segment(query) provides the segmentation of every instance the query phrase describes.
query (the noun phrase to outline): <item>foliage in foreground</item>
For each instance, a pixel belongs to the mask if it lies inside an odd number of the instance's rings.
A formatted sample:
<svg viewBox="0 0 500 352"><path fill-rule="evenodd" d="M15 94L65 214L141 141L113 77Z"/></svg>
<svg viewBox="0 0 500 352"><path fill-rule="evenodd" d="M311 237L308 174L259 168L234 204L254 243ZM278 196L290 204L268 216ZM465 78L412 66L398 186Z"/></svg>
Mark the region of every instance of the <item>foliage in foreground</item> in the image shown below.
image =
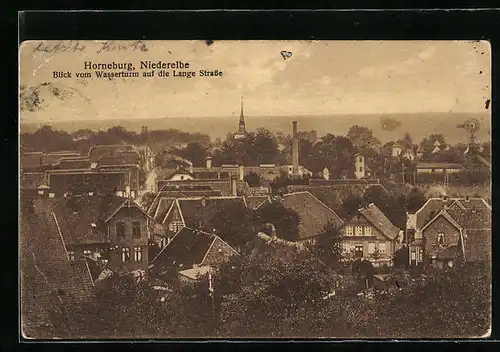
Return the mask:
<svg viewBox="0 0 500 352"><path fill-rule="evenodd" d="M79 315L72 313L70 321L71 330L65 332L65 336L90 338L222 337L330 337L349 338L376 337L393 338L416 337L424 338L443 337L475 337L484 335L488 330L490 322L491 282L488 266L483 264L457 266L444 272L430 272L399 283L397 287L388 287L369 296L359 294L359 279L351 275L339 275L305 251L301 252L290 248L266 249L267 244L256 243L248 256L236 258L221 269L214 279L215 297L213 302L209 294L207 277L192 286L172 286L163 303L149 282L135 282L132 278L120 277L109 288L98 293L97 298L92 304L82 308Z"/></svg>

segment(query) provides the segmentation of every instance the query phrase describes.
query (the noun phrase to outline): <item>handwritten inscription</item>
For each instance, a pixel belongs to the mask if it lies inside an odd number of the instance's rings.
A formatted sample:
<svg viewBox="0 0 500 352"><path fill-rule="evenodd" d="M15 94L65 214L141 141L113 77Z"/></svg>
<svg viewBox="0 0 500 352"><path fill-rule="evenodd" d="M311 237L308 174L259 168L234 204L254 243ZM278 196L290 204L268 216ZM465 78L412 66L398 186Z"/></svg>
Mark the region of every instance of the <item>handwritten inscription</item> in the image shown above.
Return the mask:
<svg viewBox="0 0 500 352"><path fill-rule="evenodd" d="M34 48L34 52L54 53L67 52L85 52L86 46L78 41L58 41L54 43L41 42Z"/></svg>
<svg viewBox="0 0 500 352"><path fill-rule="evenodd" d="M32 50L35 52L51 53L74 52L84 52L88 49L86 45L77 40L71 40L69 41L45 42L41 42ZM148 48L146 42L141 40L135 40L137 41L128 42L108 41L100 42L97 48L96 53L98 54L102 52L134 51L147 52Z"/></svg>
<svg viewBox="0 0 500 352"><path fill-rule="evenodd" d="M114 41L107 41L103 42L101 46L97 51L98 54L102 52L106 52L129 51L134 51L147 52L148 48L145 42L140 40L129 43L122 43Z"/></svg>

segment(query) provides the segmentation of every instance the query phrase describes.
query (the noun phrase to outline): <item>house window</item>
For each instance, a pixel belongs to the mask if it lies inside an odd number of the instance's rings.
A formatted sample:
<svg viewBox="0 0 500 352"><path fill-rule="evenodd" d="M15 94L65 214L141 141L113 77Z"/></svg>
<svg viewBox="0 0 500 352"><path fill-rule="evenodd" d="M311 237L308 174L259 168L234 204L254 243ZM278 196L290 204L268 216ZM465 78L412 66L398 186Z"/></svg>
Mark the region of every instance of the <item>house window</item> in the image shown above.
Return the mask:
<svg viewBox="0 0 500 352"><path fill-rule="evenodd" d="M440 245L440 247L445 245L445 242L444 233L439 233L437 237L437 243L439 247Z"/></svg>
<svg viewBox="0 0 500 352"><path fill-rule="evenodd" d="M352 236L353 234L353 226L348 226L345 228L345 232L346 236Z"/></svg>
<svg viewBox="0 0 500 352"><path fill-rule="evenodd" d="M124 222L118 222L116 225L116 232L118 237L125 237L125 226Z"/></svg>
<svg viewBox="0 0 500 352"><path fill-rule="evenodd" d="M358 258L362 258L363 256L363 245L361 244L356 244L354 249L355 257Z"/></svg>
<svg viewBox="0 0 500 352"><path fill-rule="evenodd" d="M369 243L368 246L368 252L369 254L373 254L375 251L375 243Z"/></svg>
<svg viewBox="0 0 500 352"><path fill-rule="evenodd" d="M387 249L386 247L386 243L382 242L384 243L379 243L378 250L379 248L380 253L386 253Z"/></svg>
<svg viewBox="0 0 500 352"><path fill-rule="evenodd" d="M173 232L177 232L181 230L183 226L183 225L182 221L174 220L169 225L169 230Z"/></svg>
<svg viewBox="0 0 500 352"><path fill-rule="evenodd" d="M122 250L122 262L128 262L130 259L130 251L128 247L123 247Z"/></svg>
<svg viewBox="0 0 500 352"><path fill-rule="evenodd" d="M84 249L83 251L83 255L87 256L91 256L92 252L92 251L88 249Z"/></svg>
<svg viewBox="0 0 500 352"><path fill-rule="evenodd" d="M133 221L135 222L132 222L132 227L133 237L140 238L141 236L141 223L137 221Z"/></svg>
<svg viewBox="0 0 500 352"><path fill-rule="evenodd" d="M355 235L358 236L362 236L363 234L363 227L361 226L356 226L355 229Z"/></svg>
<svg viewBox="0 0 500 352"><path fill-rule="evenodd" d="M75 260L75 255L74 251L68 251L68 259L71 261Z"/></svg>
<svg viewBox="0 0 500 352"><path fill-rule="evenodd" d="M370 226L365 226L364 229L364 235L367 236L371 236L372 234L372 227Z"/></svg>
<svg viewBox="0 0 500 352"><path fill-rule="evenodd" d="M411 260L414 261L416 260L416 254L412 249L411 256Z"/></svg>
<svg viewBox="0 0 500 352"><path fill-rule="evenodd" d="M181 180L184 180L184 176L182 174L180 177Z"/></svg>
<svg viewBox="0 0 500 352"><path fill-rule="evenodd" d="M358 158L358 162L360 162L360 164L363 160L362 156L359 156Z"/></svg>
<svg viewBox="0 0 500 352"><path fill-rule="evenodd" d="M142 247L134 247L134 261L137 262L141 262L142 260Z"/></svg>

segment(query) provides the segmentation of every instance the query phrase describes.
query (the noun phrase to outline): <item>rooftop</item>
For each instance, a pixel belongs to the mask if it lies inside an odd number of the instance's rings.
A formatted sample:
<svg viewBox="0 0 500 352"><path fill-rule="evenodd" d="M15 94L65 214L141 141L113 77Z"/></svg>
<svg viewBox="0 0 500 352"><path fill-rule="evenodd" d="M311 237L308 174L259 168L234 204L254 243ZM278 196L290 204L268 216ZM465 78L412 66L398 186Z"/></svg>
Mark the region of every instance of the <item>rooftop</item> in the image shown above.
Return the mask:
<svg viewBox="0 0 500 352"><path fill-rule="evenodd" d="M303 192L289 193L284 195L281 203L287 208L295 210L300 215L299 234L299 240L303 240L318 235L329 221L338 226L342 225L342 221L338 215L332 209L315 197L308 191Z"/></svg>
<svg viewBox="0 0 500 352"><path fill-rule="evenodd" d="M387 237L392 240L396 238L400 231L385 215L375 204L372 203L367 206L359 209L359 213L363 215L366 219Z"/></svg>

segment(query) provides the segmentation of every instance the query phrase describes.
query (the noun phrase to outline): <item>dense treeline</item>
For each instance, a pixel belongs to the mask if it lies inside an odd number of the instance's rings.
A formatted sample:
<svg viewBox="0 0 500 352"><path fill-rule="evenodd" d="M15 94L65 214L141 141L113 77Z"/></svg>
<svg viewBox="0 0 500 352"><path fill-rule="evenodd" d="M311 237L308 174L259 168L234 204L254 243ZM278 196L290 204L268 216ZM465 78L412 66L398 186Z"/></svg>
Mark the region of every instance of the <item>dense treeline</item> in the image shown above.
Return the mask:
<svg viewBox="0 0 500 352"><path fill-rule="evenodd" d="M207 149L210 141L208 135L197 133L190 133L184 132L174 129L149 131L145 126L140 133L129 131L120 126L115 126L106 130L94 131L87 129L82 129L72 133L59 130L54 130L50 125L46 125L33 133L22 133L20 138L21 140L21 145L24 150L48 152L63 150L76 150L84 154L88 152L90 146L95 145L129 144L140 145L148 144L155 149L169 148L190 143L197 143Z"/></svg>
<svg viewBox="0 0 500 352"><path fill-rule="evenodd" d="M42 151L75 150L86 153L91 145L106 144L148 144L157 155L157 160L162 160L162 152L172 153L191 161L194 166L204 166L208 155L212 155L212 165L233 164L252 166L263 164L273 164L282 165L291 164L292 137L288 134L274 133L263 127L249 133L246 138L236 139L230 133L224 141L211 142L208 135L197 133L188 133L173 129L149 131L145 125L140 133L128 131L119 125L103 131L79 130L71 134L64 131L53 130L50 126L43 126L37 132L21 134L21 144L24 150ZM372 177L399 183L403 182L415 184L415 174L416 160L397 158L392 156L394 142L404 149L403 156L407 151L415 158L420 157L422 161L434 162L465 163L467 146L463 144L449 145L442 134L434 134L425 138L418 144L414 143L407 132L400 140L382 144L373 134L371 129L356 125L351 127L345 136L329 134L319 137L316 131L303 131L299 133L299 163L314 173L312 177L320 177L323 169L327 167L331 178L354 178L353 156L360 151L365 157L365 163L371 172ZM491 155L491 146L488 141L479 145L478 153L489 161ZM460 184L468 181L469 173L451 177L450 182ZM481 174L469 182L483 182L490 176ZM438 176L430 175L438 182L443 182ZM252 184L259 185L260 180L254 179ZM435 145L436 141L441 147L437 152ZM423 175L422 182L426 181Z"/></svg>
<svg viewBox="0 0 500 352"><path fill-rule="evenodd" d="M376 290L369 296L359 294L360 277L352 274L339 274L305 251L294 251L287 248L275 248L261 242L255 243L249 255L236 258L222 268L213 279L214 297L210 296L208 278L204 277L192 285L184 285L172 280L168 291L161 291L165 299L161 300L149 281L136 282L130 277L115 278L107 288L99 291L95 302L78 308L79 314L72 314L70 323L55 333L60 337L115 338L216 337L284 337L399 338L408 337L429 338L478 337L487 333L490 322L491 279L487 264L469 264L456 266L443 272L429 272L424 276L417 273L400 274L396 284Z"/></svg>

